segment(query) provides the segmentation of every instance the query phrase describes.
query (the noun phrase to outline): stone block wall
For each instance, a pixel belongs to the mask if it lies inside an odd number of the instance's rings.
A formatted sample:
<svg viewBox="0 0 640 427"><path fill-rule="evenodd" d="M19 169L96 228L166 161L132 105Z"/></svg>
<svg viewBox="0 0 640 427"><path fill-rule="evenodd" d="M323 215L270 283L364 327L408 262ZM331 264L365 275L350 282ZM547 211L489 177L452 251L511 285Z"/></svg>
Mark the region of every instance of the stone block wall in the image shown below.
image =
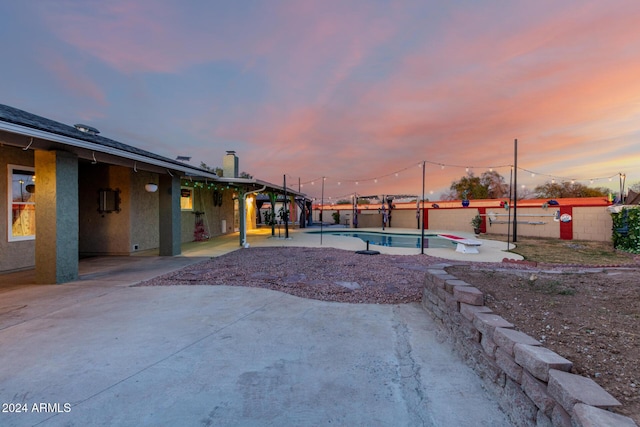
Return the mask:
<svg viewBox="0 0 640 427"><path fill-rule="evenodd" d="M605 207L582 207L573 209L573 237L577 240L591 240L596 241L611 240L613 222L610 214Z"/></svg>
<svg viewBox="0 0 640 427"><path fill-rule="evenodd" d="M608 410L621 404L591 379L570 373L573 363L543 346L535 339L514 329L513 325L484 305L484 297L481 291L441 269L432 269L426 274L421 305L448 331L453 346L469 366L473 368L483 380L487 390L495 396L499 404L516 426L557 427L631 427L637 424L631 419Z"/></svg>

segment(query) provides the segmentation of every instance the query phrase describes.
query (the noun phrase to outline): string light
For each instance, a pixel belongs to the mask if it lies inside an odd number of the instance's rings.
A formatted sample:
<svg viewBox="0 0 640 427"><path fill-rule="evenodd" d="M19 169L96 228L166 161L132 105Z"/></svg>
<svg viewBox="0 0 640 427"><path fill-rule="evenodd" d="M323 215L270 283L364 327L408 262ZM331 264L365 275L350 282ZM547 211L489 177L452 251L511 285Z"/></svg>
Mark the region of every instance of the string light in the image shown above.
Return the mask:
<svg viewBox="0 0 640 427"><path fill-rule="evenodd" d="M447 164L439 162L434 162L425 160L417 165L420 169L425 164L439 166L442 171L448 166L455 168L464 168L467 173L475 169L483 169L492 172L497 169L509 167L513 173L514 165L492 165L488 166L468 165ZM369 178L349 179L340 178L339 180L336 180L338 186L342 186L343 183L351 183L357 186L362 182L378 183L379 180L392 176L399 177L400 173L409 169L415 167L415 162L409 166L390 173ZM553 184L560 182L568 182L569 178L554 175L550 175L517 167L518 170L529 173L532 178L539 177L545 177L549 178ZM607 177L594 177L583 179L570 178L570 182L574 185L576 181L588 181L592 184L597 181L607 179L610 183L616 176L622 176L622 173L618 173ZM311 180L300 184L308 184L315 185L315 181L322 178L326 181L328 177L320 177L314 180Z"/></svg>

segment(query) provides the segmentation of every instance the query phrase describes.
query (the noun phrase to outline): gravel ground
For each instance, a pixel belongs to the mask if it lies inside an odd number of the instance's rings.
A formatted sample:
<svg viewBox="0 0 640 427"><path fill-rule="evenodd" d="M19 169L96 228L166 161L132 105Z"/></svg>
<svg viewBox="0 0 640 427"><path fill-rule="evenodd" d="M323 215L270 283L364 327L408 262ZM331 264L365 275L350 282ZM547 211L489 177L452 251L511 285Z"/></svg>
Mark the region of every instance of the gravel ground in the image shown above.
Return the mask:
<svg viewBox="0 0 640 427"><path fill-rule="evenodd" d="M389 255L364 255L338 249L326 248L282 247L278 248L252 248L240 250L193 265L172 273L161 276L140 284L142 286L173 285L218 285L260 287L285 292L299 297L336 302L394 304L420 301L424 276L429 267L447 260L420 255L411 256Z"/></svg>

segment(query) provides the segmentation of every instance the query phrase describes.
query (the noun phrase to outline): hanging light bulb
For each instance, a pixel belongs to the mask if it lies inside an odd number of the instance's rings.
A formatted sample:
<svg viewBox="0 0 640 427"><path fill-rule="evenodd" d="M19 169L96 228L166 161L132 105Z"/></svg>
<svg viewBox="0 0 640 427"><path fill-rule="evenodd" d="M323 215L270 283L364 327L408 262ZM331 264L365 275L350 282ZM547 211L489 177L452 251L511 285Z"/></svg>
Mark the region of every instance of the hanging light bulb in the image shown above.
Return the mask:
<svg viewBox="0 0 640 427"><path fill-rule="evenodd" d="M377 183L378 182L377 177L375 180L374 178L374 183Z"/></svg>
<svg viewBox="0 0 640 427"><path fill-rule="evenodd" d="M531 173L531 176L532 178L535 177L535 173Z"/></svg>
<svg viewBox="0 0 640 427"><path fill-rule="evenodd" d="M398 177L399 175L400 174L396 172L395 175L395 177Z"/></svg>
<svg viewBox="0 0 640 427"><path fill-rule="evenodd" d="M441 164L441 169L444 169L445 167L445 165L443 164Z"/></svg>
<svg viewBox="0 0 640 427"><path fill-rule="evenodd" d="M467 167L465 168L466 172L469 172L469 167Z"/></svg>

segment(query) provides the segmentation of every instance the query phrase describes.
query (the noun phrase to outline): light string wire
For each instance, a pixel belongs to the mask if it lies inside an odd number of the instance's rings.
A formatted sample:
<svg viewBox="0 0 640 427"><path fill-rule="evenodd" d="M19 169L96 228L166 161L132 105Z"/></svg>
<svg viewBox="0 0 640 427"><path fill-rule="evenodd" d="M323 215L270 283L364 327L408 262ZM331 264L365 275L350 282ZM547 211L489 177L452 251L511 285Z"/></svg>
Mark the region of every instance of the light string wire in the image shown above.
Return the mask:
<svg viewBox="0 0 640 427"><path fill-rule="evenodd" d="M510 168L514 165L508 164L489 166L450 164L425 160L425 161L402 168L392 172L371 177L355 179L351 178L335 178L328 176L324 176L325 181L329 179L335 182L339 185L343 183L352 183L359 184L373 181L376 182L380 179L386 178L390 176L399 176L399 174L415 167L421 168L423 163L438 166L442 169L446 167L453 168L463 168L468 172L475 169L493 171L497 169ZM593 184L596 181L606 180L611 181L615 177L625 175L624 173L616 173L608 176L587 178L576 178L547 174L533 171L519 166L518 170L532 175L532 177L539 176L550 178L554 182L556 181L565 182L588 181ZM314 185L316 181L320 181L324 177L320 177L315 179L305 181L300 183L301 187L309 184Z"/></svg>
<svg viewBox="0 0 640 427"><path fill-rule="evenodd" d="M415 168L422 169L422 163L440 167L441 169L448 168L455 168L464 169L468 172L477 169L491 171L498 169L509 168L513 168L513 165L507 164L487 166L450 164L425 160L418 163L414 163L409 166L384 174L378 175L373 177L356 179L344 178L333 178L329 176L319 177L315 179L299 182L300 187L310 184L314 185L316 181L328 180L333 181L340 185L343 183L360 185L360 183L375 182L381 179L393 176L397 177L402 173ZM536 172L519 166L518 170L529 174L533 177L538 176L550 178L554 184L556 181L563 182L572 182L588 181L592 184L597 181L607 180L611 182L614 177L621 177L627 175L621 172L607 176L582 179L578 178L573 178ZM212 183L206 183L184 182L182 186L189 186L220 190L230 189L235 190L236 186ZM337 196L329 196L328 199L340 200L352 197L357 192L352 192ZM300 179L287 174L285 175L292 180L290 187L295 186L295 180ZM433 194L433 190L429 193Z"/></svg>

